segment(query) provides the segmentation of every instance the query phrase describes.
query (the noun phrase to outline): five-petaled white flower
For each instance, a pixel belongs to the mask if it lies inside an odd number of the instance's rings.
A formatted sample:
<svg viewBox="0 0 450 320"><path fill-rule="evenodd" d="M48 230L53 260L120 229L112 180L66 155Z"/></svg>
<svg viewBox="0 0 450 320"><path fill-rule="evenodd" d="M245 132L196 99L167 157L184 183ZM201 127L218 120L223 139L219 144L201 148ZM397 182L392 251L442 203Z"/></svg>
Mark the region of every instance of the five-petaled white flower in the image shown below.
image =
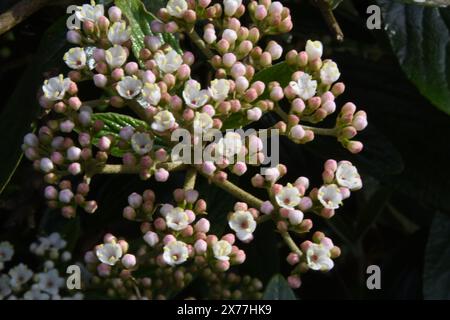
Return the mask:
<svg viewBox="0 0 450 320"><path fill-rule="evenodd" d="M62 100L70 86L71 82L72 81L68 78L64 78L63 75L59 75L59 76L51 78L45 81L43 87L42 87L44 94L46 98L52 101Z"/></svg>
<svg viewBox="0 0 450 320"><path fill-rule="evenodd" d="M164 132L173 128L177 125L175 119L173 115L170 111L166 110L162 110L164 111L159 111L154 117L151 126L152 129L159 132Z"/></svg>
<svg viewBox="0 0 450 320"><path fill-rule="evenodd" d="M319 41L314 41L308 40L306 44L306 46L305 50L308 55L308 59L311 61L313 61L322 57L323 51L323 46L321 42Z"/></svg>
<svg viewBox="0 0 450 320"><path fill-rule="evenodd" d="M207 102L209 98L208 90L202 90L201 87L200 83L195 80L190 80L186 82L183 92L183 97L186 104L190 107L194 109L204 106Z"/></svg>
<svg viewBox="0 0 450 320"><path fill-rule="evenodd" d="M14 255L14 249L10 242L5 241L0 243L0 263L7 262L11 260L13 255Z"/></svg>
<svg viewBox="0 0 450 320"><path fill-rule="evenodd" d="M125 21L120 21L116 22L109 28L108 33L108 39L114 46L115 44L120 45L124 43L130 39L131 32L131 28L127 25Z"/></svg>
<svg viewBox="0 0 450 320"><path fill-rule="evenodd" d="M311 75L307 74L308 73L303 73L299 78L297 81L291 81L290 84L295 94L304 100L307 100L311 98L316 94L317 86L317 81L312 79Z"/></svg>
<svg viewBox="0 0 450 320"><path fill-rule="evenodd" d="M170 15L178 18L182 18L184 13L188 10L188 5L186 1L184 0L169 0L166 7L167 10Z"/></svg>
<svg viewBox="0 0 450 320"><path fill-rule="evenodd" d="M228 96L230 89L230 83L228 80L224 79L216 79L212 81L211 80L211 85L209 89L210 96L216 101L219 102L224 101Z"/></svg>
<svg viewBox="0 0 450 320"><path fill-rule="evenodd" d="M341 204L343 199L342 194L338 186L334 184L330 184L328 185L323 185L318 191L318 198L319 200L325 208L330 209L335 209L339 208L340 204Z"/></svg>
<svg viewBox="0 0 450 320"><path fill-rule="evenodd" d="M119 244L114 241L111 241L111 242L99 245L96 250L96 254L98 258L101 262L112 266L116 264L122 256L123 252L122 248Z"/></svg>
<svg viewBox="0 0 450 320"><path fill-rule="evenodd" d="M306 253L307 263L310 269L318 271L318 270L323 271L328 271L332 269L334 265L333 261L330 257L330 249L326 247L322 244L315 244L311 244Z"/></svg>
<svg viewBox="0 0 450 320"><path fill-rule="evenodd" d="M128 56L128 51L123 47L119 45L114 45L114 46L110 48L105 51L105 59L107 63L112 69L121 67L127 60Z"/></svg>
<svg viewBox="0 0 450 320"><path fill-rule="evenodd" d="M36 276L38 276L38 280L37 285L39 289L52 295L54 295L58 294L59 290L63 285L65 281L64 280L63 278L59 276L59 272L55 269L52 269L45 273L40 273Z"/></svg>
<svg viewBox="0 0 450 320"><path fill-rule="evenodd" d="M232 247L230 243L229 242L224 240L220 240L220 241L215 242L212 247L214 256L217 259L223 261L227 261L230 259L229 255L230 255L232 251Z"/></svg>
<svg viewBox="0 0 450 320"><path fill-rule="evenodd" d="M301 199L300 193L298 189L295 187L291 185L293 184L288 183L286 187L285 185L275 196L277 202L280 207L291 209L294 208L300 203Z"/></svg>
<svg viewBox="0 0 450 320"><path fill-rule="evenodd" d="M345 187L353 191L358 190L362 188L362 181L356 167L352 165L349 161L340 161L338 164L335 176L336 176L336 180L339 186Z"/></svg>
<svg viewBox="0 0 450 320"><path fill-rule="evenodd" d="M252 240L252 234L256 228L256 222L252 214L248 211L243 211L239 210L231 214L229 218L229 224L230 228L236 232L236 235L239 240L243 241Z"/></svg>
<svg viewBox="0 0 450 320"><path fill-rule="evenodd" d="M33 273L25 264L21 263L20 264L9 270L10 282L11 287L16 288L20 288L20 287L31 279L33 275Z"/></svg>
<svg viewBox="0 0 450 320"><path fill-rule="evenodd" d="M200 133L207 134L209 130L213 127L213 121L212 117L208 114L204 112L196 112L194 117L193 126L194 130L196 133Z"/></svg>
<svg viewBox="0 0 450 320"><path fill-rule="evenodd" d="M149 134L147 133L141 133L139 132L132 135L131 140L131 145L133 149L136 153L140 155L144 155L150 152L153 146L153 141Z"/></svg>
<svg viewBox="0 0 450 320"><path fill-rule="evenodd" d="M68 67L69 67L76 70L83 69L86 65L87 57L85 52L83 48L79 47L74 47L76 48L72 48L67 52L66 52L63 58Z"/></svg>
<svg viewBox="0 0 450 320"><path fill-rule="evenodd" d="M160 88L157 84L149 83L145 83L143 88L142 91L142 95L145 100L151 105L153 106L157 106L160 101L161 97L161 92Z"/></svg>
<svg viewBox="0 0 450 320"><path fill-rule="evenodd" d="M155 60L159 69L164 73L172 73L178 70L178 68L182 65L183 61L181 55L178 54L175 50L171 49L168 53L165 54L160 52L156 53L154 57Z"/></svg>
<svg viewBox="0 0 450 320"><path fill-rule="evenodd" d="M132 99L138 95L141 91L143 86L142 81L135 77L127 76L126 75L117 85L117 90L120 96L124 98L129 100Z"/></svg>
<svg viewBox="0 0 450 320"><path fill-rule="evenodd" d="M166 213L165 218L168 227L173 230L178 231L180 231L186 228L189 224L189 217L186 212L182 208L178 207L175 207Z"/></svg>
<svg viewBox="0 0 450 320"><path fill-rule="evenodd" d="M223 138L221 138L217 144L215 149L219 156L229 160L233 158L233 157L241 152L243 148L242 138L240 134L235 132L227 132Z"/></svg>
<svg viewBox="0 0 450 320"><path fill-rule="evenodd" d="M224 0L223 3L224 7L224 11L227 16L233 16L241 5L242 5L242 0Z"/></svg>
<svg viewBox="0 0 450 320"><path fill-rule="evenodd" d="M83 5L78 7L76 12L75 13L77 19L83 22L86 21L97 22L98 18L104 15L104 6L100 4L96 5L93 5L85 4Z"/></svg>
<svg viewBox="0 0 450 320"><path fill-rule="evenodd" d="M178 265L183 263L188 259L189 253L188 249L187 244L181 241L172 241L165 245L163 249L163 259L167 264L171 266Z"/></svg>
<svg viewBox="0 0 450 320"><path fill-rule="evenodd" d="M330 60L326 60L323 64L321 69L320 72L320 76L322 83L327 84L325 85L330 85L337 81L341 75L337 65L335 62Z"/></svg>

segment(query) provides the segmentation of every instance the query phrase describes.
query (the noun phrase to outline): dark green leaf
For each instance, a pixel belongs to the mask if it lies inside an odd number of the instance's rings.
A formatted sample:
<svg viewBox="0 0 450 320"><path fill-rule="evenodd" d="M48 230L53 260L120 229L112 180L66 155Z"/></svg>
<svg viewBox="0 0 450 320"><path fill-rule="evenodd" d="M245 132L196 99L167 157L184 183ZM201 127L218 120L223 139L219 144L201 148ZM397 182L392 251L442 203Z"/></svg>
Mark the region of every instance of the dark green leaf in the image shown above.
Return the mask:
<svg viewBox="0 0 450 320"><path fill-rule="evenodd" d="M283 276L280 274L276 274L278 275L273 276L267 286L263 296L263 300L296 300L296 297L294 293Z"/></svg>
<svg viewBox="0 0 450 320"><path fill-rule="evenodd" d="M450 42L450 8L434 8L396 3L389 0L377 0L381 7L386 31L394 51L404 71L408 77L416 86L422 94L441 110L450 115L450 57L448 53Z"/></svg>
<svg viewBox="0 0 450 320"><path fill-rule="evenodd" d="M448 215L437 213L434 218L429 235L425 256L425 263L423 279L423 293L425 299L441 299L450 300L450 218Z"/></svg>

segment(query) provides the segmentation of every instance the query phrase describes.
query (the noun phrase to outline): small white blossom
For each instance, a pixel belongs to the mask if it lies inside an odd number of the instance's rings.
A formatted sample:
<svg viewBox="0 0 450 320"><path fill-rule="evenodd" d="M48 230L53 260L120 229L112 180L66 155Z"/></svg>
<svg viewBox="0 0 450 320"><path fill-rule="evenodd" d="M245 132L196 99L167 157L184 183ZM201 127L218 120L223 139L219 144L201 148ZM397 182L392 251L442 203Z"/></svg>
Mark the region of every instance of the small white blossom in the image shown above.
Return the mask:
<svg viewBox="0 0 450 320"><path fill-rule="evenodd" d="M308 59L311 61L317 60L318 59L322 57L323 51L323 46L321 42L319 41L314 41L308 40L306 44L306 46L305 50L308 55Z"/></svg>
<svg viewBox="0 0 450 320"><path fill-rule="evenodd" d="M347 188L353 191L358 190L362 188L362 181L356 167L351 164L350 162L346 161L339 161L336 172L336 180L339 185Z"/></svg>
<svg viewBox="0 0 450 320"><path fill-rule="evenodd" d="M200 83L199 83L195 80L190 80L186 82L185 87L183 91L183 97L186 104L190 107L194 109L204 106L207 102L209 98L208 90L202 90L201 87Z"/></svg>
<svg viewBox="0 0 450 320"><path fill-rule="evenodd" d="M86 65L87 57L85 52L83 48L77 47L73 48L72 48L67 52L66 52L63 58L68 67L69 67L76 70L83 69Z"/></svg>
<svg viewBox="0 0 450 320"><path fill-rule="evenodd" d="M123 47L119 45L114 45L114 46L110 48L105 51L105 59L108 65L113 69L121 67L127 60L128 56L128 54L127 50Z"/></svg>
<svg viewBox="0 0 450 320"><path fill-rule="evenodd" d="M275 197L277 202L280 207L291 209L294 208L300 203L301 199L300 193L298 189L290 184L287 184L287 186L284 186L279 193L277 193Z"/></svg>
<svg viewBox="0 0 450 320"><path fill-rule="evenodd" d="M7 262L11 260L13 255L14 255L14 249L10 242L5 241L0 243L0 263Z"/></svg>
<svg viewBox="0 0 450 320"><path fill-rule="evenodd" d="M153 106L157 106L160 101L161 97L161 91L159 86L155 84L151 83L145 83L143 88L142 91L142 95L145 100L151 105Z"/></svg>
<svg viewBox="0 0 450 320"><path fill-rule="evenodd" d="M142 84L141 80L137 79L136 77L126 76L117 84L117 90L120 96L124 98L129 100L134 98L135 97L141 92L143 84Z"/></svg>
<svg viewBox="0 0 450 320"><path fill-rule="evenodd" d="M170 129L174 128L176 126L176 122L174 117L172 113L170 111L164 110L159 112L154 116L151 126L152 129L159 132L163 132Z"/></svg>
<svg viewBox="0 0 450 320"><path fill-rule="evenodd" d="M98 258L101 262L112 266L116 264L122 256L123 253L122 248L119 244L114 241L112 241L112 242L104 244L99 245L96 250L96 254Z"/></svg>
<svg viewBox="0 0 450 320"><path fill-rule="evenodd" d="M0 277L0 300L2 300L12 293L12 291L10 285L10 280L9 276L5 274L1 274Z"/></svg>
<svg viewBox="0 0 450 320"><path fill-rule="evenodd" d="M242 138L240 134L233 132L227 132L224 137L220 139L215 149L218 154L219 155L229 160L231 159L242 151L243 145Z"/></svg>
<svg viewBox="0 0 450 320"><path fill-rule="evenodd" d="M289 85L291 86L295 94L297 95L304 100L307 100L311 98L316 94L317 86L317 82L316 80L312 80L312 78L309 74L305 73L303 73L299 78L297 81L291 81Z"/></svg>
<svg viewBox="0 0 450 320"><path fill-rule="evenodd" d="M63 249L66 247L67 243L61 236L59 233L55 232L51 234L46 238L44 238L48 241L49 245L49 248L51 248L59 250ZM43 238L41 238L41 241L43 241Z"/></svg>
<svg viewBox="0 0 450 320"><path fill-rule="evenodd" d="M142 155L149 153L153 146L153 141L148 133L135 133L131 138L131 145L133 149L137 154Z"/></svg>
<svg viewBox="0 0 450 320"><path fill-rule="evenodd" d="M184 13L188 10L188 5L186 1L184 0L169 0L166 7L167 10L170 15L178 18L182 18Z"/></svg>
<svg viewBox="0 0 450 320"><path fill-rule="evenodd" d="M183 209L179 207L176 207L171 210L165 215L165 219L168 227L173 230L178 231L184 230L189 224L189 218L187 214Z"/></svg>
<svg viewBox="0 0 450 320"><path fill-rule="evenodd" d="M325 208L330 209L335 209L339 208L339 207L342 202L343 198L340 190L338 186L334 184L328 184L330 185L325 185L321 187L318 191L318 198L319 200Z"/></svg>
<svg viewBox="0 0 450 320"><path fill-rule="evenodd" d="M328 271L332 269L334 265L333 261L330 257L330 250L321 244L311 244L306 253L307 261L309 268L313 270Z"/></svg>
<svg viewBox="0 0 450 320"><path fill-rule="evenodd" d="M159 52L155 54L154 58L156 62L159 69L164 73L172 73L178 70L178 68L182 65L183 61L181 55L179 55L176 51L172 49L167 53L166 54Z"/></svg>
<svg viewBox="0 0 450 320"><path fill-rule="evenodd" d="M220 241L215 242L212 247L214 256L217 259L223 261L227 261L230 259L229 255L230 255L232 251L232 247L230 243L224 240L220 240Z"/></svg>
<svg viewBox="0 0 450 320"><path fill-rule="evenodd" d="M252 239L252 234L256 228L256 222L253 216L250 212L246 211L237 211L233 212L229 218L229 225L231 229L235 231L238 239L242 241L246 241Z"/></svg>
<svg viewBox="0 0 450 320"><path fill-rule="evenodd" d="M45 273L40 273L36 276L38 276L38 280L37 285L39 289L52 295L54 295L58 294L59 290L63 285L65 281L64 280L63 278L59 276L59 272L55 269L52 269Z"/></svg>
<svg viewBox="0 0 450 320"><path fill-rule="evenodd" d="M98 18L104 15L104 6L100 4L96 5L93 5L85 4L83 5L78 7L76 12L75 12L77 19L83 22L86 21L97 22Z"/></svg>
<svg viewBox="0 0 450 320"><path fill-rule="evenodd" d="M215 101L220 102L225 100L228 96L230 89L230 83L228 80L224 79L216 79L212 81L211 80L211 85L209 89L209 92L211 96Z"/></svg>
<svg viewBox="0 0 450 320"><path fill-rule="evenodd" d="M10 282L11 287L15 288L16 289L20 288L20 287L31 279L33 275L33 273L25 264L21 263L20 264L9 270Z"/></svg>
<svg viewBox="0 0 450 320"><path fill-rule="evenodd" d="M52 101L62 100L70 86L71 82L72 81L68 78L64 78L63 75L59 75L59 76L51 78L45 81L43 87L42 87L44 94L46 98Z"/></svg>
<svg viewBox="0 0 450 320"><path fill-rule="evenodd" d="M325 85L330 85L337 81L341 75L337 65L335 62L330 60L326 60L323 64L321 69L320 72L320 76L322 83L327 84Z"/></svg>
<svg viewBox="0 0 450 320"><path fill-rule="evenodd" d="M131 28L127 26L126 22L124 21L118 21L120 22L116 22L109 28L108 33L108 38L110 42L114 45L120 45L124 43L130 39L131 32Z"/></svg>
<svg viewBox="0 0 450 320"><path fill-rule="evenodd" d="M172 266L181 264L185 262L188 258L189 254L187 244L181 241L172 241L164 246L163 259L168 265Z"/></svg>
<svg viewBox="0 0 450 320"><path fill-rule="evenodd" d="M213 120L210 115L204 112L201 113L196 111L193 123L193 127L195 132L202 132L203 134L207 134L209 130L213 127Z"/></svg>
<svg viewBox="0 0 450 320"><path fill-rule="evenodd" d="M242 5L242 0L224 0L223 3L224 7L224 11L227 16L233 16L236 12L238 8Z"/></svg>

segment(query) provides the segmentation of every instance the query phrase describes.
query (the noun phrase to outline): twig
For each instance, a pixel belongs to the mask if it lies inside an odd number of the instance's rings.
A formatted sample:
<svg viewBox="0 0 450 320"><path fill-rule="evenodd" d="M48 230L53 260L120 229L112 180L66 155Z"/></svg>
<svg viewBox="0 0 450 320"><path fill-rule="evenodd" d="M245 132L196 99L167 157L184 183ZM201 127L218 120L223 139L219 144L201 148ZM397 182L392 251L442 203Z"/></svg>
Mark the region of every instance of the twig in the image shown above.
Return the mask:
<svg viewBox="0 0 450 320"><path fill-rule="evenodd" d="M326 0L312 0L316 5L319 9L325 21L337 40L341 43L344 39L344 35L340 26L335 17L331 7L329 3L328 4Z"/></svg>
<svg viewBox="0 0 450 320"><path fill-rule="evenodd" d="M97 174L137 174L141 171L139 166L132 166L118 165L108 164L98 169L99 170L94 173ZM163 168L167 170L168 171L178 171L183 169L187 166L181 163L167 162L169 163L163 163L159 165L159 168Z"/></svg>
<svg viewBox="0 0 450 320"><path fill-rule="evenodd" d="M301 256L302 254L301 250L299 248L295 243L288 231L281 231L280 233L283 239L290 249L293 252Z"/></svg>

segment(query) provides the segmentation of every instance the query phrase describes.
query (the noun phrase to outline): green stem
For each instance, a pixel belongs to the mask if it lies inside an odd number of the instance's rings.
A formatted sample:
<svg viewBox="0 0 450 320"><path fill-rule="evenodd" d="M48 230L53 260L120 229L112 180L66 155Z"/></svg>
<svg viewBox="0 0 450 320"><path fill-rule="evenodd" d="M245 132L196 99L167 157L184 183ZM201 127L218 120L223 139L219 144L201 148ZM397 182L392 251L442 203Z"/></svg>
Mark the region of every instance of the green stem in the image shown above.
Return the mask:
<svg viewBox="0 0 450 320"><path fill-rule="evenodd" d="M292 252L293 252L301 256L302 254L301 250L299 248L295 243L288 231L282 231L280 233L283 239Z"/></svg>
<svg viewBox="0 0 450 320"><path fill-rule="evenodd" d="M310 130L314 132L315 134L320 135L327 136L331 136L336 137L336 129L334 128L321 128L313 127L302 125L302 127L306 130Z"/></svg>
<svg viewBox="0 0 450 320"><path fill-rule="evenodd" d="M185 191L194 189L196 181L197 171L195 168L192 167L187 170L184 185L184 189Z"/></svg>

